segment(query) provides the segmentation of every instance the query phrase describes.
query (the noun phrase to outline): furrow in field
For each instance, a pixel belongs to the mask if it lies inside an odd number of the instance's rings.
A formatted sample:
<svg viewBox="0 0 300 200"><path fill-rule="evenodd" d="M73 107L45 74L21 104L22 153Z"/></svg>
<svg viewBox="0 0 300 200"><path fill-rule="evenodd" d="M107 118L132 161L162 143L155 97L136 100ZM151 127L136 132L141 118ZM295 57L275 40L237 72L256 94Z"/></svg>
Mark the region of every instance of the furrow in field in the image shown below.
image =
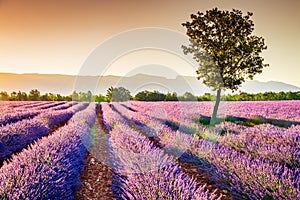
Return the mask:
<svg viewBox="0 0 300 200"><path fill-rule="evenodd" d="M84 168L80 176L80 180L81 184L77 191L75 195L75 200L85 199L96 200L100 199L103 200L113 200L112 181L112 175L113 173L111 167L107 163L108 148L106 143L107 139L107 130L104 129L101 105L99 105L97 109L96 119L91 131L92 142L92 146L88 150L85 156L85 161Z"/></svg>

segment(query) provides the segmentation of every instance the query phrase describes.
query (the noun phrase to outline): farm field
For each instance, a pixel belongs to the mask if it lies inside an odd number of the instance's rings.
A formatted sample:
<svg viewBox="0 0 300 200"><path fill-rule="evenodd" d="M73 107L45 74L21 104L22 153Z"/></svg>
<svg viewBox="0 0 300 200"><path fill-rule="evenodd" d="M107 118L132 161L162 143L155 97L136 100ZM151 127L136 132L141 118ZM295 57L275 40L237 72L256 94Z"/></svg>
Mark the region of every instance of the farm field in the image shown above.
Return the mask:
<svg viewBox="0 0 300 200"><path fill-rule="evenodd" d="M135 101L106 103L64 102L10 102L2 101L0 105L1 110L0 125L0 199L183 199L212 199L300 199L300 101L223 102L220 108L220 123L210 128L208 121L213 109L213 102L139 102Z"/></svg>

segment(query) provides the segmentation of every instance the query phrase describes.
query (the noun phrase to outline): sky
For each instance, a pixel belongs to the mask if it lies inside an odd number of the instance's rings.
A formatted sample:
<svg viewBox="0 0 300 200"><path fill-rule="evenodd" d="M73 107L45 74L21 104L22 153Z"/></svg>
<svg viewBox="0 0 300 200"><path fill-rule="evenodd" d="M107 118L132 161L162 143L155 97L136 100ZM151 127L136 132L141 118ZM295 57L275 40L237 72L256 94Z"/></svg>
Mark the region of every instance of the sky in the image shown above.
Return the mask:
<svg viewBox="0 0 300 200"><path fill-rule="evenodd" d="M299 64L300 28L300 0L253 0L249 1L243 0L155 0L148 1L134 0L45 0L0 0L0 72L21 73L66 74L77 75L95 50L104 43L125 32L146 27L153 27L165 29L184 35L186 30L181 24L189 20L192 13L199 11L203 12L214 7L221 9L231 10L232 8L239 9L245 13L249 11L254 13L253 19L255 26L254 34L263 37L268 48L262 55L265 59L265 63L271 64L269 68L264 69L262 74L256 75L254 79L261 81L280 81L300 87L300 68ZM122 75L131 75L142 72L169 77L178 75L185 75L196 76L195 69L183 59L169 52L152 49L144 49L140 48L123 54L117 55L105 69L105 74ZM165 66L159 70L158 65ZM113 47L118 49L118 44Z"/></svg>

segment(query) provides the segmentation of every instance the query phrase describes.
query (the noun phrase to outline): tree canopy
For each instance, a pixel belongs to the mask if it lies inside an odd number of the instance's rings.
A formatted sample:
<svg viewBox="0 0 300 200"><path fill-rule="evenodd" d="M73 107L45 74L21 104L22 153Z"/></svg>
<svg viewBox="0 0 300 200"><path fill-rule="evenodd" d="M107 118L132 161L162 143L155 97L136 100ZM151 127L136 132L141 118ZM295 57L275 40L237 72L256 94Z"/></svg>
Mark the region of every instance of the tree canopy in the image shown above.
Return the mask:
<svg viewBox="0 0 300 200"><path fill-rule="evenodd" d="M191 22L187 22L182 24L187 30L186 34L189 38L189 46L182 46L184 54L192 54L194 59L199 63L197 71L197 78L201 80L206 85L214 90L217 90L217 96L216 101L211 119L211 124L214 125L216 121L216 118L221 96L221 90L226 89L237 90L239 85L247 78L253 79L254 74L261 73L263 68L269 65L263 63L264 60L261 56L262 51L267 49L263 38L253 35L254 25L253 21L250 19L253 14L249 11L244 17L240 10L224 11L214 8L203 13L198 11L197 14L191 14Z"/></svg>
<svg viewBox="0 0 300 200"><path fill-rule="evenodd" d="M135 96L131 97L133 100L142 101L216 101L216 96L209 93L204 94L199 96L190 96L191 92L187 92L182 95L177 95L175 92L171 93L169 92L165 94L157 91L149 91L145 90L138 93ZM300 100L300 91L291 92L293 91L283 92L284 91L276 93L274 92L268 92L252 94L242 92L238 94L232 94L222 95L221 98L226 101L254 101L277 100ZM84 92L78 92L74 91L73 93L67 96L59 95L61 94L47 93L43 94L38 97L38 101L86 101L86 96L89 96L90 92L88 91L84 96ZM17 92L14 91L9 94L5 91L0 91L0 101L8 101L6 100L15 101L29 101L27 93L19 91ZM101 94L92 94L91 101L100 102L104 102L108 101L107 97ZM163 95L164 99L161 98Z"/></svg>
<svg viewBox="0 0 300 200"><path fill-rule="evenodd" d="M191 15L191 22L188 22L181 24L188 29L186 33L190 42L188 46L182 46L183 50L185 54L191 53L199 64L199 67L197 71L198 79L202 79L204 84L216 90L221 89L226 89L237 90L239 85L247 78L252 79L255 74L262 72L262 69L268 65L263 63L264 59L260 55L262 51L267 49L263 38L253 35L254 25L253 21L250 19L253 14L249 12L244 16L241 11L234 9L231 11L224 11L214 8L214 9L206 11L206 13L199 12Z"/></svg>
<svg viewBox="0 0 300 200"><path fill-rule="evenodd" d="M108 101L117 102L129 101L131 99L131 95L129 90L123 87L119 87L115 88L114 87L110 87L107 91L107 92L106 96Z"/></svg>

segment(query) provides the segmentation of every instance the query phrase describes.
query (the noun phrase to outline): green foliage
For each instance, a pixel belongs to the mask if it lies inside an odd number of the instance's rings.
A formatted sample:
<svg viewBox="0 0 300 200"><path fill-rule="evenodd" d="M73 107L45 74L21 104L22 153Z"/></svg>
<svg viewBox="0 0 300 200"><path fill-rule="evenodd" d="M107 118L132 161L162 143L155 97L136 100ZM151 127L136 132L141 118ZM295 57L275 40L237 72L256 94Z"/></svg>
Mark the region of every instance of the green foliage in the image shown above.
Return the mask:
<svg viewBox="0 0 300 200"><path fill-rule="evenodd" d="M206 93L202 96L198 96L196 97L198 101L211 101L212 99L211 94L210 93Z"/></svg>
<svg viewBox="0 0 300 200"><path fill-rule="evenodd" d="M294 92L288 91L290 92L281 92L277 93L273 92L269 92L253 94L249 94L244 92L237 94L231 95L233 94L223 95L220 100L227 101L255 101L278 100L300 100L300 91ZM200 96L186 95L190 92L186 92L183 96L179 96L174 92L172 93L168 92L167 94L161 93L157 91L152 92L148 91L143 91L136 94L133 98L133 100L142 101L192 101L190 97L194 97L194 100L201 101L212 101L216 100L216 96L209 93L204 93L206 94ZM39 91L35 91L35 93L40 94L37 98L40 101L82 101L105 102L110 100L102 94L94 95L89 91L87 93L83 92L76 93L78 92L74 91L71 95L65 96L58 94L50 93L46 93L41 95ZM0 91L0 101L4 101L8 100L13 101L25 101L30 100L29 95L25 92L19 91L17 92L13 91L10 95L4 91ZM226 121L231 119L225 119Z"/></svg>
<svg viewBox="0 0 300 200"><path fill-rule="evenodd" d="M28 98L30 101L38 101L40 96L40 92L36 89L32 89L29 93Z"/></svg>
<svg viewBox="0 0 300 200"><path fill-rule="evenodd" d="M177 93L175 92L172 93L168 92L165 97L165 101L178 101Z"/></svg>
<svg viewBox="0 0 300 200"><path fill-rule="evenodd" d="M266 122L263 118L259 117L252 117L252 119L251 117L249 121L252 123L257 125L260 124L266 123Z"/></svg>
<svg viewBox="0 0 300 200"><path fill-rule="evenodd" d="M200 133L200 137L204 139L215 143L218 142L218 135L215 133L208 131L207 132L203 132L201 135Z"/></svg>
<svg viewBox="0 0 300 200"><path fill-rule="evenodd" d="M193 94L189 92L185 92L182 96L177 96L177 93L175 92L172 93L168 92L167 94L161 93L157 91L156 90L152 91L145 90L138 93L133 97L134 100L141 101L197 101L197 97L193 95Z"/></svg>
<svg viewBox="0 0 300 200"><path fill-rule="evenodd" d="M134 100L141 101L165 101L167 95L166 95L155 90L152 92L153 91L149 91L145 90L145 91L140 92L135 95ZM173 97L175 101L175 98L177 98L177 94L175 97L174 95L177 93L173 93ZM170 94L168 98L170 98L170 95L172 99L172 97Z"/></svg>
<svg viewBox="0 0 300 200"><path fill-rule="evenodd" d="M252 35L254 23L250 18L253 14L249 12L244 17L241 11L233 9L232 11L222 11L215 8L207 11L205 14L200 12L191 15L191 22L188 22L181 24L188 29L186 33L189 38L189 46L182 46L184 54L192 54L194 59L200 64L197 71L197 78L203 82L206 85L214 90L217 90L217 96L216 101L211 119L211 126L215 125L222 89L226 89L237 90L239 85L247 78L253 79L254 74L261 73L263 68L268 66L267 64L263 64L264 59L260 55L262 51L267 49L264 43L264 38Z"/></svg>
<svg viewBox="0 0 300 200"><path fill-rule="evenodd" d="M226 95L225 99L228 101L255 101L274 100L300 100L300 91L296 92L292 92L290 91L288 92L281 92L277 93L273 92L268 92L253 94L248 94L244 92L243 92L239 94L229 95L231 94Z"/></svg>
<svg viewBox="0 0 300 200"><path fill-rule="evenodd" d="M265 195L262 200L274 200L273 196L267 195Z"/></svg>
<svg viewBox="0 0 300 200"><path fill-rule="evenodd" d="M131 99L131 95L129 90L123 87L113 88L115 87L110 87L107 91L106 97L108 101L113 102L118 102L129 101Z"/></svg>
<svg viewBox="0 0 300 200"><path fill-rule="evenodd" d="M93 100L96 102L107 102L107 100L106 96L105 96L101 94L97 95L95 95L93 96Z"/></svg>
<svg viewBox="0 0 300 200"><path fill-rule="evenodd" d="M7 92L3 91L1 92L0 93L0 99L1 101L5 101L9 100L9 96Z"/></svg>
<svg viewBox="0 0 300 200"><path fill-rule="evenodd" d="M182 95L184 96L179 97L179 100L184 101L196 101L197 99L193 94L189 92L186 92Z"/></svg>
<svg viewBox="0 0 300 200"><path fill-rule="evenodd" d="M182 23L182 25L187 28L187 34L190 42L189 46L182 46L185 55L189 53L193 55L195 60L199 63L199 67L197 71L198 79L201 79L204 84L216 90L223 89L227 89L236 90L241 83L245 81L245 77L252 79L255 74L262 72L262 69L268 65L263 63L264 59L260 55L262 51L267 49L264 43L264 38L252 35L254 25L252 20L250 18L253 14L249 12L244 17L241 11L233 9L232 11L223 11L215 8L204 13L199 12L191 15L191 22Z"/></svg>
<svg viewBox="0 0 300 200"><path fill-rule="evenodd" d="M95 139L96 141L96 126L94 126L96 125L92 126L90 130L91 134L91 137L92 147L95 146L95 141L96 143Z"/></svg>
<svg viewBox="0 0 300 200"><path fill-rule="evenodd" d="M194 121L197 122L201 123L202 125L206 126L210 124L210 118L209 117L201 116L199 118L195 118Z"/></svg>

